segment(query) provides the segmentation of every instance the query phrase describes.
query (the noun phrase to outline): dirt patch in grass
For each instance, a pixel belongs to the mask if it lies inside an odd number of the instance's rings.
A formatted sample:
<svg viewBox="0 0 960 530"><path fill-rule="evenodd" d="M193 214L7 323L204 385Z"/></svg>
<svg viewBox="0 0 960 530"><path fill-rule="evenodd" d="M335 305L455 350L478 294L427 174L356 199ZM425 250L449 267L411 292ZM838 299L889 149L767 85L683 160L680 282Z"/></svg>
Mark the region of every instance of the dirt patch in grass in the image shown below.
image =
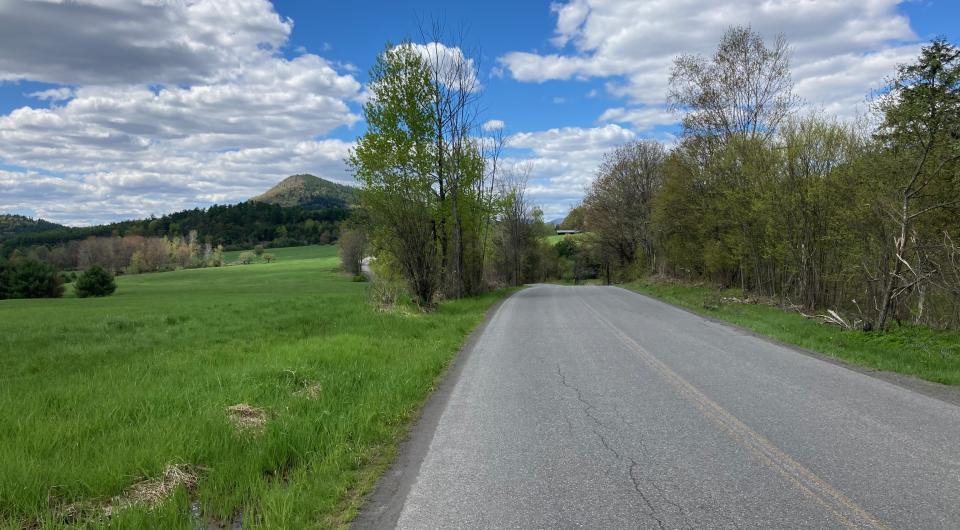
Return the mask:
<svg viewBox="0 0 960 530"><path fill-rule="evenodd" d="M226 413L238 431L260 433L264 431L268 418L267 412L263 409L243 403L226 407Z"/></svg>

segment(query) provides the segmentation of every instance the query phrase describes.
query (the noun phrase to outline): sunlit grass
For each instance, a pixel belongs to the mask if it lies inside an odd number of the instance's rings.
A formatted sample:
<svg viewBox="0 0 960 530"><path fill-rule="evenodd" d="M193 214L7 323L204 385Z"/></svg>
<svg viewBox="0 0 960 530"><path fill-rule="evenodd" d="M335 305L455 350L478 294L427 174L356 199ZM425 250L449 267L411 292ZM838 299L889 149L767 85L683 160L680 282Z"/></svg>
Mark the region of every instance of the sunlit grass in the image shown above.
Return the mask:
<svg viewBox="0 0 960 530"><path fill-rule="evenodd" d="M447 303L428 316L376 311L366 303L366 283L355 283L336 271L335 248L314 246L271 250L280 260L273 263L119 277L116 295L106 298L1 301L0 311L0 527L18 528L31 522L57 528L72 502L88 511L81 525L123 528L197 528L189 505L202 512L200 522L242 520L245 526L299 528L342 519L346 493L356 486L374 455L388 455L413 414L468 333L502 293ZM182 488L155 509L131 508L109 518L88 517L140 479L160 476L168 464L192 465L200 477L195 492ZM224 409L240 402L266 410L269 419L262 433L236 431ZM320 392L300 392L310 386Z"/></svg>
<svg viewBox="0 0 960 530"><path fill-rule="evenodd" d="M845 331L805 317L797 313L762 304L722 304L712 310L705 307L704 298L716 299L717 289L680 283L639 281L624 286L699 313L735 324L783 342L799 346L869 368L912 375L927 380L952 385L960 385L960 332L933 330L916 326L893 326L886 332ZM722 296L743 296L738 290L731 290Z"/></svg>

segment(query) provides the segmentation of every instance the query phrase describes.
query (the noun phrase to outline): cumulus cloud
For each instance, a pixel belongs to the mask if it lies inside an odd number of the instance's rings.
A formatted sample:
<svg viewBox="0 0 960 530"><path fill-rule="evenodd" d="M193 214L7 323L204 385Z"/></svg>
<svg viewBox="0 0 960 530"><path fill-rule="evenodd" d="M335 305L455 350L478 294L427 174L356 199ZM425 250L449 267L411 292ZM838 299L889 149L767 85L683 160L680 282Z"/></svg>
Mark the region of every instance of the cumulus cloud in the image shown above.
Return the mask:
<svg viewBox="0 0 960 530"><path fill-rule="evenodd" d="M482 126L482 130L486 132L501 130L505 128L505 122L502 120L493 119L485 122Z"/></svg>
<svg viewBox="0 0 960 530"><path fill-rule="evenodd" d="M413 43L407 44L422 57L425 62L435 71L440 73L439 78L441 83L452 89L465 89L470 92L476 92L483 88L477 76L477 69L474 59L467 57L459 47L450 47L438 42L431 42L426 44Z"/></svg>
<svg viewBox="0 0 960 530"><path fill-rule="evenodd" d="M0 51L0 80L29 80L63 84L166 84L210 82L230 75L239 65L258 62L284 44L292 28L292 22L281 18L266 0L192 1L187 2L114 0L40 1L0 2Z"/></svg>
<svg viewBox="0 0 960 530"><path fill-rule="evenodd" d="M585 189L592 180L605 152L637 138L635 133L616 124L590 128L570 127L550 129L545 131L517 133L507 138L506 145L512 152L505 159L506 166L517 171L529 171L528 192L532 200L542 206L547 217L552 218L566 215L568 209L582 198Z"/></svg>
<svg viewBox="0 0 960 530"><path fill-rule="evenodd" d="M653 108L664 103L672 60L679 53L711 53L725 30L732 25L749 25L768 38L784 33L794 50L793 70L797 94L813 105L850 118L853 109L894 70L896 64L914 58L918 49L908 19L896 10L901 0L868 0L841 3L835 0L732 0L718 3L699 0L570 0L552 7L557 19L553 44L561 49L553 53L510 52L499 58L499 63L517 80L528 82L594 78L608 78L606 89L611 95L622 98L638 107L610 109L600 120L634 124L640 131L663 120L663 113Z"/></svg>
<svg viewBox="0 0 960 530"><path fill-rule="evenodd" d="M28 169L1 173L0 211L30 209L46 219L80 224L149 215L216 202L235 202L259 193L286 175L306 171L337 180L349 180L343 164L351 143L323 138L332 131L360 120L349 104L362 96L360 82L320 56L306 53L287 59L275 51L284 45L292 23L279 17L267 0L201 0L190 2L91 2L29 3L13 11L6 2L0 7L0 78L76 84L76 88L59 87L30 95L41 100L66 102L47 108L22 107L0 117L0 162ZM9 46L9 27L18 26L25 35L32 24L34 33L57 30L58 38L23 56L25 46Z"/></svg>
<svg viewBox="0 0 960 530"><path fill-rule="evenodd" d="M50 102L54 102L66 100L72 98L74 93L72 89L68 87L60 87L57 88L39 91L28 94L31 97L42 100L49 100Z"/></svg>

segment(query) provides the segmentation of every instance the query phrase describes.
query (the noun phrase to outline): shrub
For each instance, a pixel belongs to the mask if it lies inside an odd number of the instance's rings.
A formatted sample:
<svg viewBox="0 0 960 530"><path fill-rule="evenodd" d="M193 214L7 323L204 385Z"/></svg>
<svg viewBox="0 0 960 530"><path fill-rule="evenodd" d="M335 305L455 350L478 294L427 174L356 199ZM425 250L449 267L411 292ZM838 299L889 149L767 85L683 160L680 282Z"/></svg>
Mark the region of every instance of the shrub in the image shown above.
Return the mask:
<svg viewBox="0 0 960 530"><path fill-rule="evenodd" d="M271 253L263 253L261 257L265 262L270 263L276 260L276 257Z"/></svg>
<svg viewBox="0 0 960 530"><path fill-rule="evenodd" d="M21 257L17 257L0 264L0 298L57 298L63 295L63 279L54 267L38 260Z"/></svg>
<svg viewBox="0 0 960 530"><path fill-rule="evenodd" d="M116 286L113 275L108 272L99 266L95 265L85 271L77 280L75 284L75 292L78 297L82 298L90 296L107 296L111 294L116 290Z"/></svg>
<svg viewBox="0 0 960 530"><path fill-rule="evenodd" d="M244 251L239 255L238 259L240 263L246 265L252 263L256 258L256 254L251 251Z"/></svg>
<svg viewBox="0 0 960 530"><path fill-rule="evenodd" d="M265 249L264 245L260 244L257 245L255 245L254 250L255 255L257 256L261 256L265 253Z"/></svg>

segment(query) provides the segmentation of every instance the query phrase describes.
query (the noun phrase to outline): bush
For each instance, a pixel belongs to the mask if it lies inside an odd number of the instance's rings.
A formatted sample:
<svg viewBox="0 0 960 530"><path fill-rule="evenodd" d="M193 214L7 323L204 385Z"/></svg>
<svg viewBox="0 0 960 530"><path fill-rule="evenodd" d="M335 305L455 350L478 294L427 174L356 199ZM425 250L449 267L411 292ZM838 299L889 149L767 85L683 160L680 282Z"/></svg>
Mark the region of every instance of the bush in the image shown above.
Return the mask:
<svg viewBox="0 0 960 530"><path fill-rule="evenodd" d="M21 257L17 257L8 261L0 263L0 299L7 298L57 298L63 295L63 279L54 267L38 260Z"/></svg>
<svg viewBox="0 0 960 530"><path fill-rule="evenodd" d="M240 263L245 265L250 264L255 261L256 257L255 253L251 251L244 251L239 255L238 259Z"/></svg>
<svg viewBox="0 0 960 530"><path fill-rule="evenodd" d="M255 255L257 256L261 256L265 253L265 249L264 245L260 244L257 245L255 245L254 250Z"/></svg>
<svg viewBox="0 0 960 530"><path fill-rule="evenodd" d="M90 296L107 296L113 294L116 289L116 285L114 280L114 276L99 266L95 265L85 271L77 280L75 286L75 292L78 297L82 298Z"/></svg>
<svg viewBox="0 0 960 530"><path fill-rule="evenodd" d="M276 260L276 256L271 253L263 253L261 257L265 262L270 263Z"/></svg>

